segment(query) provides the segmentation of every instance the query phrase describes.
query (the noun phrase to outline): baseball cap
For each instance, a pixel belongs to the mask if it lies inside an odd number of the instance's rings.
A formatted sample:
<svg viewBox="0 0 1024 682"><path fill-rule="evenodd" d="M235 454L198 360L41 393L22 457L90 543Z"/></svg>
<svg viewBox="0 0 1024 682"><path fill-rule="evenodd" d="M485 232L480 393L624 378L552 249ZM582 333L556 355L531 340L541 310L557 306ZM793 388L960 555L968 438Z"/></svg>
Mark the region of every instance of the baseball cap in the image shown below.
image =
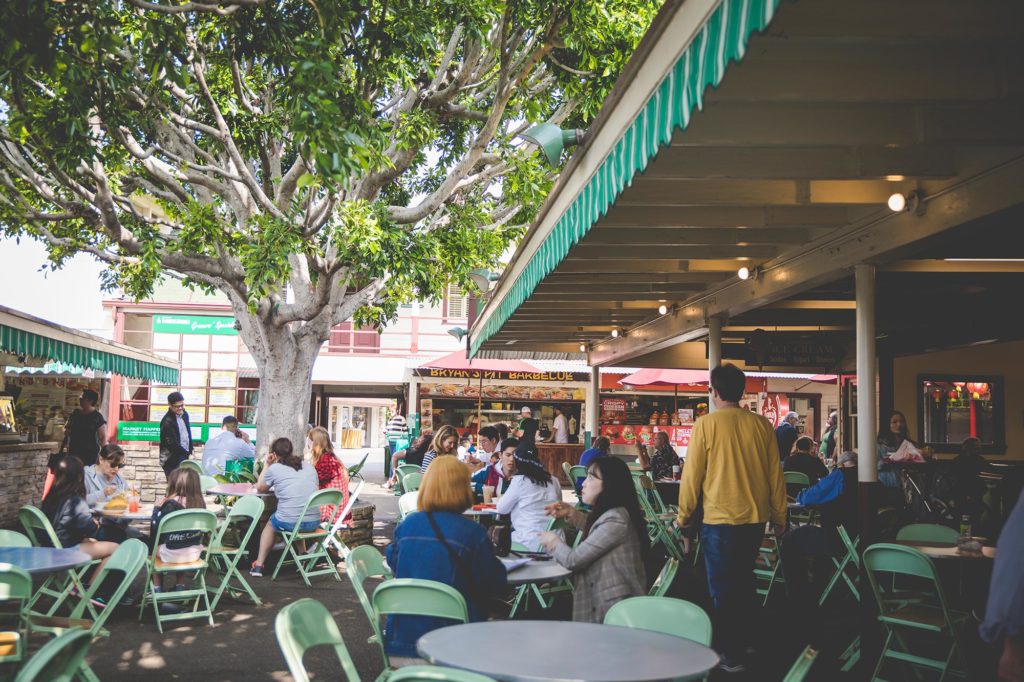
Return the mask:
<svg viewBox="0 0 1024 682"><path fill-rule="evenodd" d="M523 406L521 409L521 414L523 414L532 415L532 411L530 407L528 406Z"/></svg>

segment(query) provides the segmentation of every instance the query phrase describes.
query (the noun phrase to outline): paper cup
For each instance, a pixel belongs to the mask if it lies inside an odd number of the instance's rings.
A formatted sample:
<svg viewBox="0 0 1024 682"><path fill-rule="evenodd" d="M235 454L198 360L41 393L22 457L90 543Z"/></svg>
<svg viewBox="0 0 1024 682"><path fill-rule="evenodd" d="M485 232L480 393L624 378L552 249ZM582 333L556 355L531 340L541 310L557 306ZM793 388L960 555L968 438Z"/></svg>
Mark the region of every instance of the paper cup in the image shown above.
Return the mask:
<svg viewBox="0 0 1024 682"><path fill-rule="evenodd" d="M493 486L484 485L482 488L483 496L483 500L484 504L490 504L494 495L495 491L495 487Z"/></svg>

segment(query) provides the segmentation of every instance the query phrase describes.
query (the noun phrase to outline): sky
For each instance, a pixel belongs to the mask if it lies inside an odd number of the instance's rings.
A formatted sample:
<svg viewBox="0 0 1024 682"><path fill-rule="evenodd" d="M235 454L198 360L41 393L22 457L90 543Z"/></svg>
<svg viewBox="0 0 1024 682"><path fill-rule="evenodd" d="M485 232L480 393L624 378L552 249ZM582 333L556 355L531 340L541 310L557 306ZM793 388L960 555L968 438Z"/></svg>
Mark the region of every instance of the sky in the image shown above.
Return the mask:
<svg viewBox="0 0 1024 682"><path fill-rule="evenodd" d="M108 336L111 323L107 321L101 303L104 296L99 287L99 275L103 267L90 257L78 255L67 262L63 269L55 272L40 270L47 260L45 248L37 242L24 238L18 243L13 239L0 237L0 304L56 323L102 336Z"/></svg>

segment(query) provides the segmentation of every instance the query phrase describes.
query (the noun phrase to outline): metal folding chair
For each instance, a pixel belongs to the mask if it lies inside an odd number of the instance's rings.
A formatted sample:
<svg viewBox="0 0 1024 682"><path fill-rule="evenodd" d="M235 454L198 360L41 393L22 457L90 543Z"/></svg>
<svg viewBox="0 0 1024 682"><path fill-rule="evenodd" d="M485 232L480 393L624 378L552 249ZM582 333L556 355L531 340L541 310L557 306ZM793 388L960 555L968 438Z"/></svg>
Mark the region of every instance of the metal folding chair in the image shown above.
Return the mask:
<svg viewBox="0 0 1024 682"><path fill-rule="evenodd" d="M350 551L343 541L338 538L338 534L342 529L346 529L348 525L346 520L355 504L366 482L361 480L355 490L350 492L348 501L344 508L340 510L323 542L324 549L330 549L332 546L342 559L346 559Z"/></svg>
<svg viewBox="0 0 1024 682"><path fill-rule="evenodd" d="M273 572L272 579L276 579L281 568L287 564L294 564L306 585L311 586L309 578L319 575L332 575L337 581L341 579L327 551L327 543L333 532L319 525L312 531L301 531L301 520L306 518L310 509L314 509L319 519L319 508L323 505L341 506L343 495L342 491L328 487L312 494L304 506L292 531L280 532L285 545L284 551ZM305 541L307 552L301 554L296 551L295 543ZM326 566L317 569L318 562L326 562Z"/></svg>
<svg viewBox="0 0 1024 682"><path fill-rule="evenodd" d="M845 549L845 553L840 558L832 557L836 569L819 598L818 605L823 606L830 594L841 579L856 599L860 599L857 581L859 576L860 560L856 547L858 539L851 539L843 526L837 526L836 530Z"/></svg>
<svg viewBox="0 0 1024 682"><path fill-rule="evenodd" d="M216 586L206 586L212 595L209 608L214 612L225 591L229 591L230 595L236 598L246 594L257 606L263 602L254 592L238 567L247 553L246 547L262 516L265 506L263 499L252 494L242 497L233 505L224 521L221 525L209 550L210 571L220 578ZM245 523L244 529L239 533L237 546L226 546L223 541L229 529L236 528ZM233 581L235 586L230 586Z"/></svg>

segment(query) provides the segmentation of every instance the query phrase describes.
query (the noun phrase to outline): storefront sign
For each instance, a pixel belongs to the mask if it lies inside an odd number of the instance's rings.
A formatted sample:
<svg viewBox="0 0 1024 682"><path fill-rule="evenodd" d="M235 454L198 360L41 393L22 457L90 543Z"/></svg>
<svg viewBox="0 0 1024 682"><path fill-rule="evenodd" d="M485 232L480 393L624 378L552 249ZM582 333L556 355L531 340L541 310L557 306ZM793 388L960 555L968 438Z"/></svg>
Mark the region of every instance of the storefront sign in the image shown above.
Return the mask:
<svg viewBox="0 0 1024 682"><path fill-rule="evenodd" d="M160 421L152 421L139 422L133 421L120 421L118 425L118 441L127 441L160 442ZM204 442L218 433L222 427L222 423L192 423L191 428L191 436L195 442ZM255 439L256 429L255 425L240 424L239 427Z"/></svg>
<svg viewBox="0 0 1024 682"><path fill-rule="evenodd" d="M626 412L626 401L622 399L602 399L601 404L602 411L609 412Z"/></svg>
<svg viewBox="0 0 1024 682"><path fill-rule="evenodd" d="M208 335L228 335L237 336L238 332L234 327L235 321L234 317L204 316L180 315L155 315L153 319L153 331L157 333L170 333Z"/></svg>
<svg viewBox="0 0 1024 682"><path fill-rule="evenodd" d="M585 397L585 390L581 388L574 388L506 385L494 385L484 384L481 391L479 384L470 383L466 384L419 384L420 395L425 396L495 400L508 399L526 401L583 401Z"/></svg>
<svg viewBox="0 0 1024 682"><path fill-rule="evenodd" d="M634 425L611 425L607 424L600 427L600 435L607 437L612 445L634 445L638 442L649 446L653 440L654 434L660 432L666 432L669 437L670 444L684 448L688 446L693 428L692 424L673 426Z"/></svg>
<svg viewBox="0 0 1024 682"><path fill-rule="evenodd" d="M845 354L845 348L837 336L826 334L817 334L810 336L791 334L770 333L763 330L757 330L747 337L743 350L744 361L749 365L761 367L802 367L822 369L829 369L837 367Z"/></svg>
<svg viewBox="0 0 1024 682"><path fill-rule="evenodd" d="M789 403L787 395L771 393L772 394L761 394L759 397L760 414L769 420L772 424L773 428L778 426L782 417L789 413Z"/></svg>
<svg viewBox="0 0 1024 682"><path fill-rule="evenodd" d="M543 372L484 370L429 368L420 367L413 370L414 375L424 377L454 379L519 380L526 381L559 382L582 382L589 381L590 377L589 373L575 372Z"/></svg>

